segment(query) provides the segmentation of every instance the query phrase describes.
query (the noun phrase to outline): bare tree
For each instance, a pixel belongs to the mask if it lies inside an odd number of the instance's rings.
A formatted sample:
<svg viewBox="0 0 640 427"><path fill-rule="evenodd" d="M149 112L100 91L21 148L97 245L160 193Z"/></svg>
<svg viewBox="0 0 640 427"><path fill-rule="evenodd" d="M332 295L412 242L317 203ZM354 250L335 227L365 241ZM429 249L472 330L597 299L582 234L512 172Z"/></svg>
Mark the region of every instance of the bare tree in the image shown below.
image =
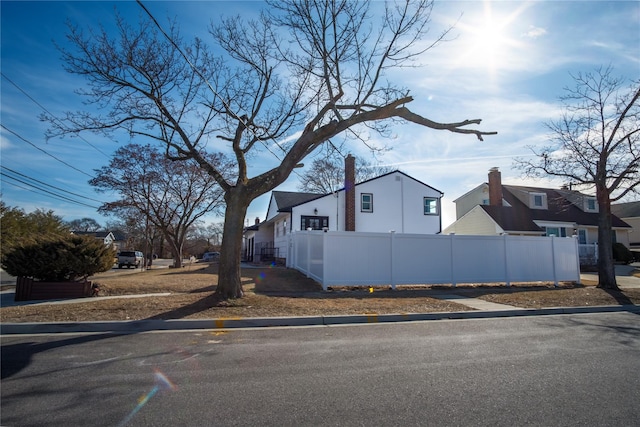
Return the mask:
<svg viewBox="0 0 640 427"><path fill-rule="evenodd" d="M618 200L633 192L637 193L637 187L640 182L640 81L632 82L630 86L623 78L615 77L611 67L597 69L594 73L572 75L576 87L565 89L567 94L560 98L565 106L561 119L547 124L552 133L551 145L538 149L532 148L535 159L518 159L515 164L527 175L533 177L554 176L564 178L572 184L595 190L599 210L598 217L598 261L599 287L618 290L614 268L612 242L611 202Z"/></svg>
<svg viewBox="0 0 640 427"><path fill-rule="evenodd" d="M73 220L68 222L67 225L70 230L77 232L96 232L101 230L102 226L93 218L85 217L85 218Z"/></svg>
<svg viewBox="0 0 640 427"><path fill-rule="evenodd" d="M131 217L132 210L145 220L145 235L147 239L150 234L149 225L157 227L171 246L175 267L181 267L183 256L183 246L190 227L205 215L211 213L221 213L223 205L223 191L211 176L192 160L184 161L173 161L165 157L162 151L149 145L143 146L130 144L117 150L109 164L98 170L95 178L89 183L100 191L115 191L121 199L101 205L99 211L127 218ZM208 154L207 161L223 172L224 166L220 159Z"/></svg>
<svg viewBox="0 0 640 427"><path fill-rule="evenodd" d="M165 30L151 15L136 28L117 18L119 36L115 39L104 30L86 34L72 26L67 37L72 47L61 48L67 71L86 77L89 87L83 94L96 106L107 110L106 114L83 111L68 114L63 127L52 121L51 135L89 130L105 132L122 129L131 134L154 138L166 147L166 155L173 159L194 159L224 190L226 205L217 294L224 298L242 297L240 266L244 220L250 201L282 184L301 161L331 138L347 133L358 135L357 129L362 126L388 134L393 120L479 137L496 133L466 128L480 123L479 119L439 124L406 108L413 100L408 90L388 82L388 71L413 64L416 58L444 39L448 30L426 43L433 2L429 0L403 1L385 5L382 15L369 9L370 3L345 0L310 1L280 0L267 2L269 7L256 21L244 22L238 17L222 19L209 29L216 46L214 58L200 39L185 44L173 23ZM231 152L235 162L234 179L224 174L204 156L206 150ZM249 163L260 153L273 157L278 165L249 177Z"/></svg>
<svg viewBox="0 0 640 427"><path fill-rule="evenodd" d="M305 192L324 194L335 191L343 186L344 182L344 158L333 155L314 159L309 169L300 176L300 182L298 189ZM356 157L356 183L362 182L375 177L394 171L393 168L381 165L376 165L362 158Z"/></svg>

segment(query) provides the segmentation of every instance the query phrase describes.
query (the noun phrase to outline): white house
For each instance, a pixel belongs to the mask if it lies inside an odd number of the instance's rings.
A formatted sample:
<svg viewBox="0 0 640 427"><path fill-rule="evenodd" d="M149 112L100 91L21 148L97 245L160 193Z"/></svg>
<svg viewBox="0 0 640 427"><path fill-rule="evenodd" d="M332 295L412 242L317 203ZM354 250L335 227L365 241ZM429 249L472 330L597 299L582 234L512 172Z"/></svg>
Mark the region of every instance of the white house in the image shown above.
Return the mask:
<svg viewBox="0 0 640 427"><path fill-rule="evenodd" d="M388 232L422 234L438 234L441 230L441 204L442 192L400 171L394 171L354 185L355 179L355 159L349 155L345 160L345 187L335 192L324 194L273 191L265 221L248 228L245 233L245 256L249 261L286 259L289 244L288 233L309 229L320 230L369 232Z"/></svg>
<svg viewBox="0 0 640 427"><path fill-rule="evenodd" d="M122 245L122 241L117 239L115 235L111 232L105 231L94 232L90 232L72 231L72 234L88 236L93 237L102 241L106 246L110 246L119 251Z"/></svg>

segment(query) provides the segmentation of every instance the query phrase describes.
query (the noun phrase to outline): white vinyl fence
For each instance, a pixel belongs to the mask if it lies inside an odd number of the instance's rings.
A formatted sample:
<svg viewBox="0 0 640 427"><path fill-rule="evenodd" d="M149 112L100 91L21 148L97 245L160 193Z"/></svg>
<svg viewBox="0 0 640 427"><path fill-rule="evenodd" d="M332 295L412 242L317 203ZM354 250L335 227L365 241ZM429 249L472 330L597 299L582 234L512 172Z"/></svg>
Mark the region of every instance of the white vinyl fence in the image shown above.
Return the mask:
<svg viewBox="0 0 640 427"><path fill-rule="evenodd" d="M302 231L290 234L290 247L288 253L287 266L298 270L322 284L324 290L329 286L393 286L407 284L451 284L466 283L525 282L549 281L557 284L561 281L580 281L578 245L576 238L507 236L421 235L414 234Z"/></svg>
<svg viewBox="0 0 640 427"><path fill-rule="evenodd" d="M598 257L598 244L579 244L579 255L581 264L588 265L597 265Z"/></svg>

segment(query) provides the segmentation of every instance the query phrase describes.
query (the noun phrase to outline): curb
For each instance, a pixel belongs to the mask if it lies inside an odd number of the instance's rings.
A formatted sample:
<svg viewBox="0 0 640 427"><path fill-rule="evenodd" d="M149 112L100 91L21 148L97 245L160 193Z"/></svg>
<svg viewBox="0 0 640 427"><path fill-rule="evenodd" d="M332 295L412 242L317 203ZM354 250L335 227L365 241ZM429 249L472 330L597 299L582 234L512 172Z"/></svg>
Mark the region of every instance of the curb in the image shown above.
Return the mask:
<svg viewBox="0 0 640 427"><path fill-rule="evenodd" d="M377 314L289 317L196 319L117 321L91 322L13 323L0 323L0 335L74 333L109 333L124 334L156 331L179 330L201 330L276 327L327 326L335 325L385 323L421 321L496 318L531 316L624 312L640 313L640 305L622 305L616 306L569 307L488 311L474 311L406 314Z"/></svg>

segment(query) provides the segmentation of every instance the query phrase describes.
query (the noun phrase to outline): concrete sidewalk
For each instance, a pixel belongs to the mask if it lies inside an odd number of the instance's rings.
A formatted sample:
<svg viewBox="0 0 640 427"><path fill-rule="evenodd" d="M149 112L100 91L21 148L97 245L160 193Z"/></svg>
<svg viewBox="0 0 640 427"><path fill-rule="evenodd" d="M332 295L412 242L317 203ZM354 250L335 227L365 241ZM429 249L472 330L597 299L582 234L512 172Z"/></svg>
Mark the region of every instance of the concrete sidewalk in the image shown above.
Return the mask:
<svg viewBox="0 0 640 427"><path fill-rule="evenodd" d="M627 265L615 265L616 277L616 281L619 287L623 289L640 289L640 278L632 275L636 270L640 270L640 263L634 263ZM585 281L598 282L598 272L588 273L581 273L580 276L581 281Z"/></svg>
<svg viewBox="0 0 640 427"><path fill-rule="evenodd" d="M587 307L561 307L538 309L528 309L485 301L479 298L474 298L459 294L454 288L447 290L433 290L432 297L465 305L474 311L404 314L377 314L262 318L165 320L118 321L88 322L22 323L0 324L0 334L34 334L38 333L91 332L133 333L157 330L217 329L277 326L312 326L346 324L455 319L472 319L496 317L530 316L606 312L623 312L640 313L640 306L634 305ZM14 302L14 290L0 292L0 306L66 304L83 303L116 298L139 298L151 296L165 296L170 294L129 295L106 297L85 298L66 300L27 301ZM624 289L631 288L640 288L640 279L631 275L640 264L625 266L616 266L616 276L619 286ZM598 281L597 273L581 273L581 280Z"/></svg>

